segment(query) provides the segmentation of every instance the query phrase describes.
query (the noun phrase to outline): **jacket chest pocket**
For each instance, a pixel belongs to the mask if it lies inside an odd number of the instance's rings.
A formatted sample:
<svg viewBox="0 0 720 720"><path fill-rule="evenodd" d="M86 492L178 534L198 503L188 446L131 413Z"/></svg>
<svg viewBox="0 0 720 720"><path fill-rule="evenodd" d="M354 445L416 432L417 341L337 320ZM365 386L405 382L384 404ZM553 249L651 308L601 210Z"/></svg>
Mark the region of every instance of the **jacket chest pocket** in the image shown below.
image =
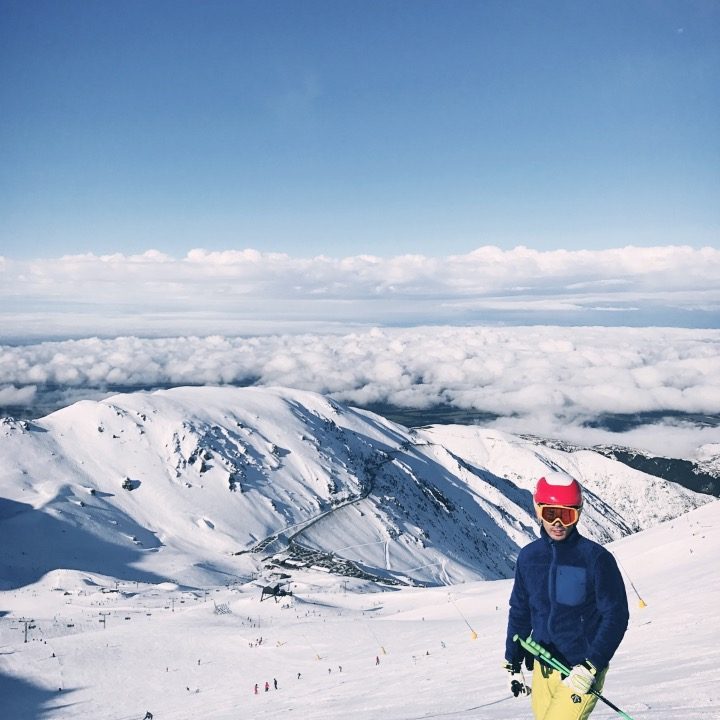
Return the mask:
<svg viewBox="0 0 720 720"><path fill-rule="evenodd" d="M558 603L570 606L577 606L583 603L586 597L587 585L587 573L585 568L581 567L558 565L556 574L555 591L556 600Z"/></svg>

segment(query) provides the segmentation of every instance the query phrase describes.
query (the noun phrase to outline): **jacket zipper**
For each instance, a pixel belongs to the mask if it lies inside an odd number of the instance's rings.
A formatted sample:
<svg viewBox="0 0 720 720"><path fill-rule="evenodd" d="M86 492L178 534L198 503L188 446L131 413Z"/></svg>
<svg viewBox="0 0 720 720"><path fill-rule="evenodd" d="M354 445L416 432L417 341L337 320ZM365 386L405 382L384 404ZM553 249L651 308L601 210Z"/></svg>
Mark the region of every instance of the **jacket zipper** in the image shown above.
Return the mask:
<svg viewBox="0 0 720 720"><path fill-rule="evenodd" d="M547 624L548 638L552 638L554 634L552 627L556 606L554 594L553 590L556 584L557 562L557 553L556 544L551 542L550 544L551 552L551 557L550 570L548 574L548 593L549 609Z"/></svg>

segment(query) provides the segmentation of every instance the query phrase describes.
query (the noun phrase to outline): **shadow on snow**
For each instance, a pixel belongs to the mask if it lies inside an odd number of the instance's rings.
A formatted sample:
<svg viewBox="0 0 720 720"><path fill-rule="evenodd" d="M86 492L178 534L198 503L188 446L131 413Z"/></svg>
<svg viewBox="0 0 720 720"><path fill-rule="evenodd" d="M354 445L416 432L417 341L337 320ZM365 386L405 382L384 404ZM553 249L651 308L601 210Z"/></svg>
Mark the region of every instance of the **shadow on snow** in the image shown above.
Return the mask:
<svg viewBox="0 0 720 720"><path fill-rule="evenodd" d="M134 568L132 564L139 561L147 550L141 550L128 539L128 545L112 543L82 527L77 516L68 515L68 521L58 519L29 505L0 497L0 586L0 590L12 590L35 582L52 570L67 569L112 576L120 580L156 583L167 579L145 571ZM138 533L147 533L144 529L136 525Z"/></svg>

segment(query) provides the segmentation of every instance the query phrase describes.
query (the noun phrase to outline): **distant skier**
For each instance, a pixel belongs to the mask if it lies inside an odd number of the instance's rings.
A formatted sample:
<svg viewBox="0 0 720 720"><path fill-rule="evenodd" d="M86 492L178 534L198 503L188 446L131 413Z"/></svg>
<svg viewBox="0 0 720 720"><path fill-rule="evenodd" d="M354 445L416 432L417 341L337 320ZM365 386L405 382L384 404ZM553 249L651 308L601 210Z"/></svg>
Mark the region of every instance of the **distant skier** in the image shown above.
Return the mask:
<svg viewBox="0 0 720 720"><path fill-rule="evenodd" d="M269 683L270 682L266 681L264 687L265 692L268 692L269 690Z"/></svg>
<svg viewBox="0 0 720 720"><path fill-rule="evenodd" d="M375 663L376 666L380 664L380 660L379 656L376 656Z"/></svg>
<svg viewBox="0 0 720 720"><path fill-rule="evenodd" d="M146 713L143 719L144 720L153 720L153 715L150 711L146 711Z"/></svg>
<svg viewBox="0 0 720 720"><path fill-rule="evenodd" d="M532 709L536 720L555 719L587 720L597 701L597 696L589 692L591 688L601 692L609 663L625 634L629 617L625 587L614 557L602 546L580 535L576 528L582 509L582 491L578 482L563 473L554 472L539 479L534 495L535 510L541 525L541 537L523 548L517 558L514 584L511 592L505 655L505 669L511 673L511 690L516 697L530 691L521 672L523 660L529 670L533 664L519 644L513 641L515 634L525 639L530 635L572 670L564 681L559 672L536 661L532 678Z"/></svg>
<svg viewBox="0 0 720 720"><path fill-rule="evenodd" d="M255 683L254 688L254 694L257 695L259 690L259 686L258 683Z"/></svg>
<svg viewBox="0 0 720 720"><path fill-rule="evenodd" d="M274 689L277 690L278 688L278 682L276 678L274 678L273 681Z"/></svg>

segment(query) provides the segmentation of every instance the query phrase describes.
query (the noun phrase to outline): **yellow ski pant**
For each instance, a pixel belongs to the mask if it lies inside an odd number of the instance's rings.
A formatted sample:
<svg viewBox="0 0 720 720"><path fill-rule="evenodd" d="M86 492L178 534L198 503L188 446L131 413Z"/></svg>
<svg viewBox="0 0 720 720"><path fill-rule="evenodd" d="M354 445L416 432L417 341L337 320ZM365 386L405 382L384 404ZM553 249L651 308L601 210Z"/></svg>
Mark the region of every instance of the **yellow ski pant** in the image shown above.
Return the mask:
<svg viewBox="0 0 720 720"><path fill-rule="evenodd" d="M562 683L562 678L559 672L546 667L540 662L536 660L534 666L531 697L533 714L536 720L587 720L599 699L592 693L581 695ZM593 688L600 692L603 686L607 668L597 675L597 678Z"/></svg>

